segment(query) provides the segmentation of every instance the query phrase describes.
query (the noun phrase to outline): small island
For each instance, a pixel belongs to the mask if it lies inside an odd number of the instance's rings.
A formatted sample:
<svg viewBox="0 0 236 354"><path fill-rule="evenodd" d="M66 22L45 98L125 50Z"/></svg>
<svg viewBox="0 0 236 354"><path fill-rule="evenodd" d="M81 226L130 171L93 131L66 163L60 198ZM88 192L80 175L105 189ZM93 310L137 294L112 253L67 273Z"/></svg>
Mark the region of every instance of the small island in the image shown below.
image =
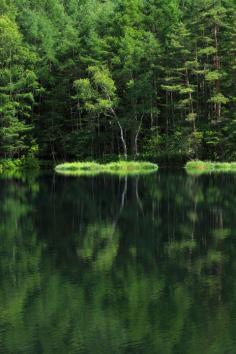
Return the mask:
<svg viewBox="0 0 236 354"><path fill-rule="evenodd" d="M209 173L226 172L236 172L236 162L216 162L206 161L197 160L193 161L189 161L185 166L186 171L190 174L196 175Z"/></svg>
<svg viewBox="0 0 236 354"><path fill-rule="evenodd" d="M56 166L56 172L64 175L73 176L93 176L99 174L125 175L129 175L146 174L157 171L158 169L158 165L150 162L138 161L117 161L119 162L114 162L102 164L95 162L80 162L64 163Z"/></svg>

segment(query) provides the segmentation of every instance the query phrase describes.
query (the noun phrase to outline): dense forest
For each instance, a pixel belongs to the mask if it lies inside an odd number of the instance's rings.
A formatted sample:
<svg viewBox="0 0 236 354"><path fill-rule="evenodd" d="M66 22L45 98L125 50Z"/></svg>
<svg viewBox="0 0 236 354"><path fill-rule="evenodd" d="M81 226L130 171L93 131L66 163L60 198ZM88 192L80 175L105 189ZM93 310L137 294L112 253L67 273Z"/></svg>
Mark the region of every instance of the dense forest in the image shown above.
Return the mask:
<svg viewBox="0 0 236 354"><path fill-rule="evenodd" d="M206 158L218 160L232 160L236 158L236 117L235 113L236 95L236 0L41 0L0 0L0 158L16 158L29 155L48 160L99 159L107 160L122 156L129 156L162 161L184 161L190 158Z"/></svg>

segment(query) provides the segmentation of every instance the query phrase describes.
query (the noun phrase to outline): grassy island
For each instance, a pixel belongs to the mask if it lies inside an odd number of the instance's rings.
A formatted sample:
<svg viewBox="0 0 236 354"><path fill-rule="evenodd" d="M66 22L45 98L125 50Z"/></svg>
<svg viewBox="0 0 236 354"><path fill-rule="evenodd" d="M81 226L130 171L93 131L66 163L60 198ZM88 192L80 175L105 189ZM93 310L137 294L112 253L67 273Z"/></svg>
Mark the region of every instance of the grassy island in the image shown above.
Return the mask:
<svg viewBox="0 0 236 354"><path fill-rule="evenodd" d="M104 164L93 162L82 162L64 163L56 166L56 172L61 174L68 175L78 176L87 175L95 175L103 173L107 174L126 175L147 174L158 170L158 166L156 164L148 162L128 161L120 161Z"/></svg>
<svg viewBox="0 0 236 354"><path fill-rule="evenodd" d="M230 162L232 163L226 162L217 162L203 161L197 160L195 161L191 161L186 164L185 168L189 174L202 174L207 173L226 172L236 172L236 162Z"/></svg>

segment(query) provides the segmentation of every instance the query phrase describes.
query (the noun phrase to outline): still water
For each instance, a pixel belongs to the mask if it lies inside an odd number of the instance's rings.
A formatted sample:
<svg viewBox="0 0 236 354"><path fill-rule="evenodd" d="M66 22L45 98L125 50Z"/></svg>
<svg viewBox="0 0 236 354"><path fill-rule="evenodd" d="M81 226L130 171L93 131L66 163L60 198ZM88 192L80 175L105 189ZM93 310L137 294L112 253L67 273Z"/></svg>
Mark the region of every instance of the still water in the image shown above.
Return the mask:
<svg viewBox="0 0 236 354"><path fill-rule="evenodd" d="M161 171L145 177L120 178L107 176L76 178L49 175L0 180L0 353L9 354L45 353L84 354L236 354L236 175L223 175L191 177L181 171Z"/></svg>

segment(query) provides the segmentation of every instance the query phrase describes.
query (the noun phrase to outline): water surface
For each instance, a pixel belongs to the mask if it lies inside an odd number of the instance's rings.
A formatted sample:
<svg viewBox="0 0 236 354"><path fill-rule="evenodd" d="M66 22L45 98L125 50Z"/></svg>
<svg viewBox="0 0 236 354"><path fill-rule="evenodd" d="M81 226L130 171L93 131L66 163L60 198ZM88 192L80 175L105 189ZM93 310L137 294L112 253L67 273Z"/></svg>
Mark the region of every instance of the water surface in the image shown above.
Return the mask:
<svg viewBox="0 0 236 354"><path fill-rule="evenodd" d="M161 171L148 176L123 178L106 176L73 178L52 175L0 180L0 353L9 354L45 353L86 354L220 354L236 353L236 175L219 175L192 177L181 171Z"/></svg>

